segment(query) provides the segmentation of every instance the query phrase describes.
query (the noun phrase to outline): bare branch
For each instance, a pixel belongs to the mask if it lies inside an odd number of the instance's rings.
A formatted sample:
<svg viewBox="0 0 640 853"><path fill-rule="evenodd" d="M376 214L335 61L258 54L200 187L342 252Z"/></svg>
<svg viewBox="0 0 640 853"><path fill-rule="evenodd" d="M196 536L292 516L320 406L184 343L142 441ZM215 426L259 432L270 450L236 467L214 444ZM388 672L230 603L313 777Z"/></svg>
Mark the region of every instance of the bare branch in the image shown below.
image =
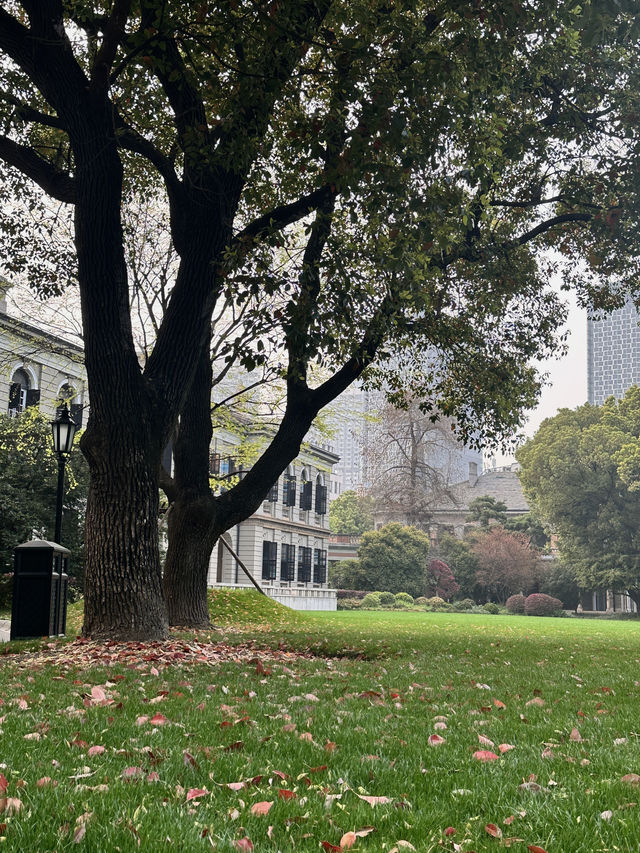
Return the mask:
<svg viewBox="0 0 640 853"><path fill-rule="evenodd" d="M32 148L17 143L5 136L0 136L0 158L10 165L18 169L33 180L55 199L67 203L74 204L76 200L76 185L74 180L68 173L57 170L49 161L39 156Z"/></svg>

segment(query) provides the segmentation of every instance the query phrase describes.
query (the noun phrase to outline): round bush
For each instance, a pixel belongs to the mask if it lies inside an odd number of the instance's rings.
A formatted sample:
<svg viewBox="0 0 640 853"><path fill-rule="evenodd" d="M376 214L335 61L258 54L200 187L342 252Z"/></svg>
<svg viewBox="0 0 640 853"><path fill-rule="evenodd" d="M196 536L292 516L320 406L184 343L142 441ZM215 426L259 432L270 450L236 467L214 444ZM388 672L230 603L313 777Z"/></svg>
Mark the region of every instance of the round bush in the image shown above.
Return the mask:
<svg viewBox="0 0 640 853"><path fill-rule="evenodd" d="M422 605L420 606L427 604L428 600L426 596L420 596L413 601L417 605Z"/></svg>
<svg viewBox="0 0 640 853"><path fill-rule="evenodd" d="M496 615L500 613L500 607L496 604L492 602L488 602L483 605L483 609L488 613L493 614L491 615Z"/></svg>
<svg viewBox="0 0 640 853"><path fill-rule="evenodd" d="M507 611L512 614L523 614L525 611L525 598L522 593L511 595L507 600L505 606Z"/></svg>
<svg viewBox="0 0 640 853"><path fill-rule="evenodd" d="M458 610L471 610L475 605L474 600L470 598L466 598L453 603L454 608Z"/></svg>
<svg viewBox="0 0 640 853"><path fill-rule="evenodd" d="M379 598L381 606L393 606L395 603L395 597L393 593L387 591L379 593Z"/></svg>
<svg viewBox="0 0 640 853"><path fill-rule="evenodd" d="M438 596L434 596L426 600L426 605L433 609L445 609L448 607L448 603L445 600Z"/></svg>
<svg viewBox="0 0 640 853"><path fill-rule="evenodd" d="M361 607L365 609L372 609L379 608L381 604L380 598L382 593L376 592L367 593L361 601Z"/></svg>
<svg viewBox="0 0 640 853"><path fill-rule="evenodd" d="M535 593L530 595L525 599L524 606L524 611L526 615L539 616L551 616L560 615L562 608L562 602L558 599L543 593Z"/></svg>
<svg viewBox="0 0 640 853"><path fill-rule="evenodd" d="M403 603L407 605L412 605L414 602L414 598L409 594L404 592L400 592L394 595L395 603Z"/></svg>

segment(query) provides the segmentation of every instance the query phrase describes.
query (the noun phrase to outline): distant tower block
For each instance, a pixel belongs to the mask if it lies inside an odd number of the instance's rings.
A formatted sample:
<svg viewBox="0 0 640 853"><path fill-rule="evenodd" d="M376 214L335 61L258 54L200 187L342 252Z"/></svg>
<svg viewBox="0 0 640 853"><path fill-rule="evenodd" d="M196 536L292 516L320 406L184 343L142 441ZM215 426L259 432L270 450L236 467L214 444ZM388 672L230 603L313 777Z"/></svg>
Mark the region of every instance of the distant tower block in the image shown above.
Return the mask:
<svg viewBox="0 0 640 853"><path fill-rule="evenodd" d="M622 397L631 385L640 383L640 328L638 324L640 317L634 304L630 299L623 307L600 319L589 318L587 322L587 343L588 401L595 405L601 405L608 396Z"/></svg>

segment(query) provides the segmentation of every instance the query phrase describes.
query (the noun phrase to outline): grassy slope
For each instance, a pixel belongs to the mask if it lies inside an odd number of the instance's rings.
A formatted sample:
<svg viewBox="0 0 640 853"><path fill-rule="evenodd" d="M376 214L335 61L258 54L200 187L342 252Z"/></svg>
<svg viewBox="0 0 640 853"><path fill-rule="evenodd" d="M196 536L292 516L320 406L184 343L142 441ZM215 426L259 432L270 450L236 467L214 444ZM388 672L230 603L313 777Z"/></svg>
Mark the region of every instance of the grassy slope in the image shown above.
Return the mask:
<svg viewBox="0 0 640 853"><path fill-rule="evenodd" d="M254 593L220 592L212 596L213 621L227 628L210 634L240 645L250 637L266 650L237 663L232 646L221 665L163 665L141 650L139 667L77 668L63 662L37 669L26 655L14 664L9 656L3 660L0 679L3 772L9 782L6 794L24 802L21 813L1 816L5 850L159 850L172 845L179 850L234 850L239 839L250 837L255 850L321 850L321 840L338 846L344 833L372 826L376 830L356 841L353 850L386 851L407 840L419 851L492 851L507 846L525 852L530 844L552 853L639 850L638 790L620 779L629 772L640 773L639 699L640 627L637 623L411 613L296 614ZM102 685L112 704L91 704L91 685ZM478 748L494 751L499 760L483 764L472 756ZM444 722L442 746L428 746L437 722ZM271 657L267 649L284 646L305 654ZM518 788L533 775L544 790L536 793ZM267 816L252 814L251 807L260 802L273 803ZM135 723L160 711L168 721L163 724ZM501 841L485 831L493 823L504 834ZM372 806L357 795L389 798ZM105 753L88 756L91 745L105 746ZM335 653L340 657L311 657L308 652ZM190 788L208 792L187 801ZM53 782L38 788L36 780L49 776ZM495 742L495 748L479 742L479 734ZM131 766L142 776L122 777ZM498 743L515 747L500 755ZM246 781L241 791L226 785ZM80 826L87 832L74 844Z"/></svg>

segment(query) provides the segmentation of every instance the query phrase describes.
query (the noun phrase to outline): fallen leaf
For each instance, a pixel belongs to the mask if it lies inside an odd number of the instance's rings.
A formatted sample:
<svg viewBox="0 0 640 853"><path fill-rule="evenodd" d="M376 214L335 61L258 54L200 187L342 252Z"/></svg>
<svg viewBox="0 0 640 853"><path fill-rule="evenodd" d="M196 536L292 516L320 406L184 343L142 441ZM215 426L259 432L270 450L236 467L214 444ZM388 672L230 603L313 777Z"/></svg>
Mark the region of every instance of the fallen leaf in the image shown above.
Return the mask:
<svg viewBox="0 0 640 853"><path fill-rule="evenodd" d="M428 744L431 746L438 746L443 744L447 741L442 736L435 734L431 734L428 738Z"/></svg>
<svg viewBox="0 0 640 853"><path fill-rule="evenodd" d="M479 761L484 762L488 762L498 760L500 757L493 752L488 750L479 750L473 753L473 757Z"/></svg>
<svg viewBox="0 0 640 853"><path fill-rule="evenodd" d="M226 783L226 787L234 791L238 791L241 790L246 787L245 783L243 782L233 782L231 783Z"/></svg>
<svg viewBox="0 0 640 853"><path fill-rule="evenodd" d="M206 788L201 789L197 788L193 788L188 790L186 799L188 801L199 798L209 793Z"/></svg>
<svg viewBox="0 0 640 853"><path fill-rule="evenodd" d="M547 853L547 851L540 847L536 845L530 845L526 848L529 852L530 853Z"/></svg>
<svg viewBox="0 0 640 853"><path fill-rule="evenodd" d="M640 782L640 775L633 773L629 773L622 777L621 776L621 781L630 784L637 787Z"/></svg>
<svg viewBox="0 0 640 853"><path fill-rule="evenodd" d="M367 826L360 829L355 832L356 836L361 837L365 837L375 831L375 827L371 826Z"/></svg>
<svg viewBox="0 0 640 853"><path fill-rule="evenodd" d="M455 835L457 831L453 826L448 826L444 831L444 835L448 837Z"/></svg>
<svg viewBox="0 0 640 853"><path fill-rule="evenodd" d="M601 812L600 817L602 819L608 821L612 819L613 815L613 811L609 810L604 810L606 811Z"/></svg>
<svg viewBox="0 0 640 853"><path fill-rule="evenodd" d="M575 742L582 742L583 739L578 729L575 726L571 731L569 736L569 740Z"/></svg>
<svg viewBox="0 0 640 853"><path fill-rule="evenodd" d="M513 749L515 749L515 746L510 744L503 743L498 746L499 752L501 753L505 753Z"/></svg>
<svg viewBox="0 0 640 853"><path fill-rule="evenodd" d="M544 707L545 703L543 699L537 696L526 702L526 707L533 706Z"/></svg>
<svg viewBox="0 0 640 853"><path fill-rule="evenodd" d="M133 766L125 768L122 772L122 777L126 779L136 778L143 775L143 769L138 766Z"/></svg>
<svg viewBox="0 0 640 853"><path fill-rule="evenodd" d="M233 842L235 848L240 851L252 851L254 848L253 844L249 838L245 836L244 838L238 839Z"/></svg>
<svg viewBox="0 0 640 853"><path fill-rule="evenodd" d="M106 700L107 696L104 690L99 686L93 686L91 689L91 695L93 700L97 702L102 702Z"/></svg>
<svg viewBox="0 0 640 853"><path fill-rule="evenodd" d="M506 709L507 705L503 702L494 698L493 701L494 706L499 709Z"/></svg>
<svg viewBox="0 0 640 853"><path fill-rule="evenodd" d="M357 839L356 833L353 831L349 831L342 836L340 841L339 850L350 849L355 843Z"/></svg>
<svg viewBox="0 0 640 853"><path fill-rule="evenodd" d="M320 843L323 848L331 853L340 853L341 848L338 846L331 843L327 841L321 841Z"/></svg>
<svg viewBox="0 0 640 853"><path fill-rule="evenodd" d="M154 726L160 726L169 723L169 719L160 713L158 713L149 719L149 723Z"/></svg>
<svg viewBox="0 0 640 853"><path fill-rule="evenodd" d="M77 827L74 834L73 839L73 843L77 844L81 842L84 837L86 833L86 822L81 822Z"/></svg>
<svg viewBox="0 0 640 853"><path fill-rule="evenodd" d="M3 798L0 798L0 812L5 813L9 815L18 813L21 810L23 805L20 799L12 797L7 797Z"/></svg>
<svg viewBox="0 0 640 853"><path fill-rule="evenodd" d="M259 801L261 802L254 803L251 807L251 813L255 815L266 815L269 811L273 805L273 801Z"/></svg>
<svg viewBox="0 0 640 853"><path fill-rule="evenodd" d="M290 790L286 789L278 789L278 796L280 799L287 800L293 799L297 797L296 793Z"/></svg>
<svg viewBox="0 0 640 853"><path fill-rule="evenodd" d="M357 794L358 798L367 802L372 806L380 804L387 804L392 802L392 799L386 796L371 796L361 795Z"/></svg>
<svg viewBox="0 0 640 853"><path fill-rule="evenodd" d="M105 747L100 745L96 745L89 748L87 753L88 757L91 757L102 754L106 751Z"/></svg>
<svg viewBox="0 0 640 853"><path fill-rule="evenodd" d="M493 741L486 737L480 734L478 734L478 739L479 743L485 746L487 746L494 747L495 745Z"/></svg>
<svg viewBox="0 0 640 853"><path fill-rule="evenodd" d="M487 834L493 837L498 838L502 838L502 831L496 824L490 823L485 826L485 830Z"/></svg>
<svg viewBox="0 0 640 853"><path fill-rule="evenodd" d="M4 794L6 791L8 787L8 781L2 772L1 774L0 772L0 794Z"/></svg>

